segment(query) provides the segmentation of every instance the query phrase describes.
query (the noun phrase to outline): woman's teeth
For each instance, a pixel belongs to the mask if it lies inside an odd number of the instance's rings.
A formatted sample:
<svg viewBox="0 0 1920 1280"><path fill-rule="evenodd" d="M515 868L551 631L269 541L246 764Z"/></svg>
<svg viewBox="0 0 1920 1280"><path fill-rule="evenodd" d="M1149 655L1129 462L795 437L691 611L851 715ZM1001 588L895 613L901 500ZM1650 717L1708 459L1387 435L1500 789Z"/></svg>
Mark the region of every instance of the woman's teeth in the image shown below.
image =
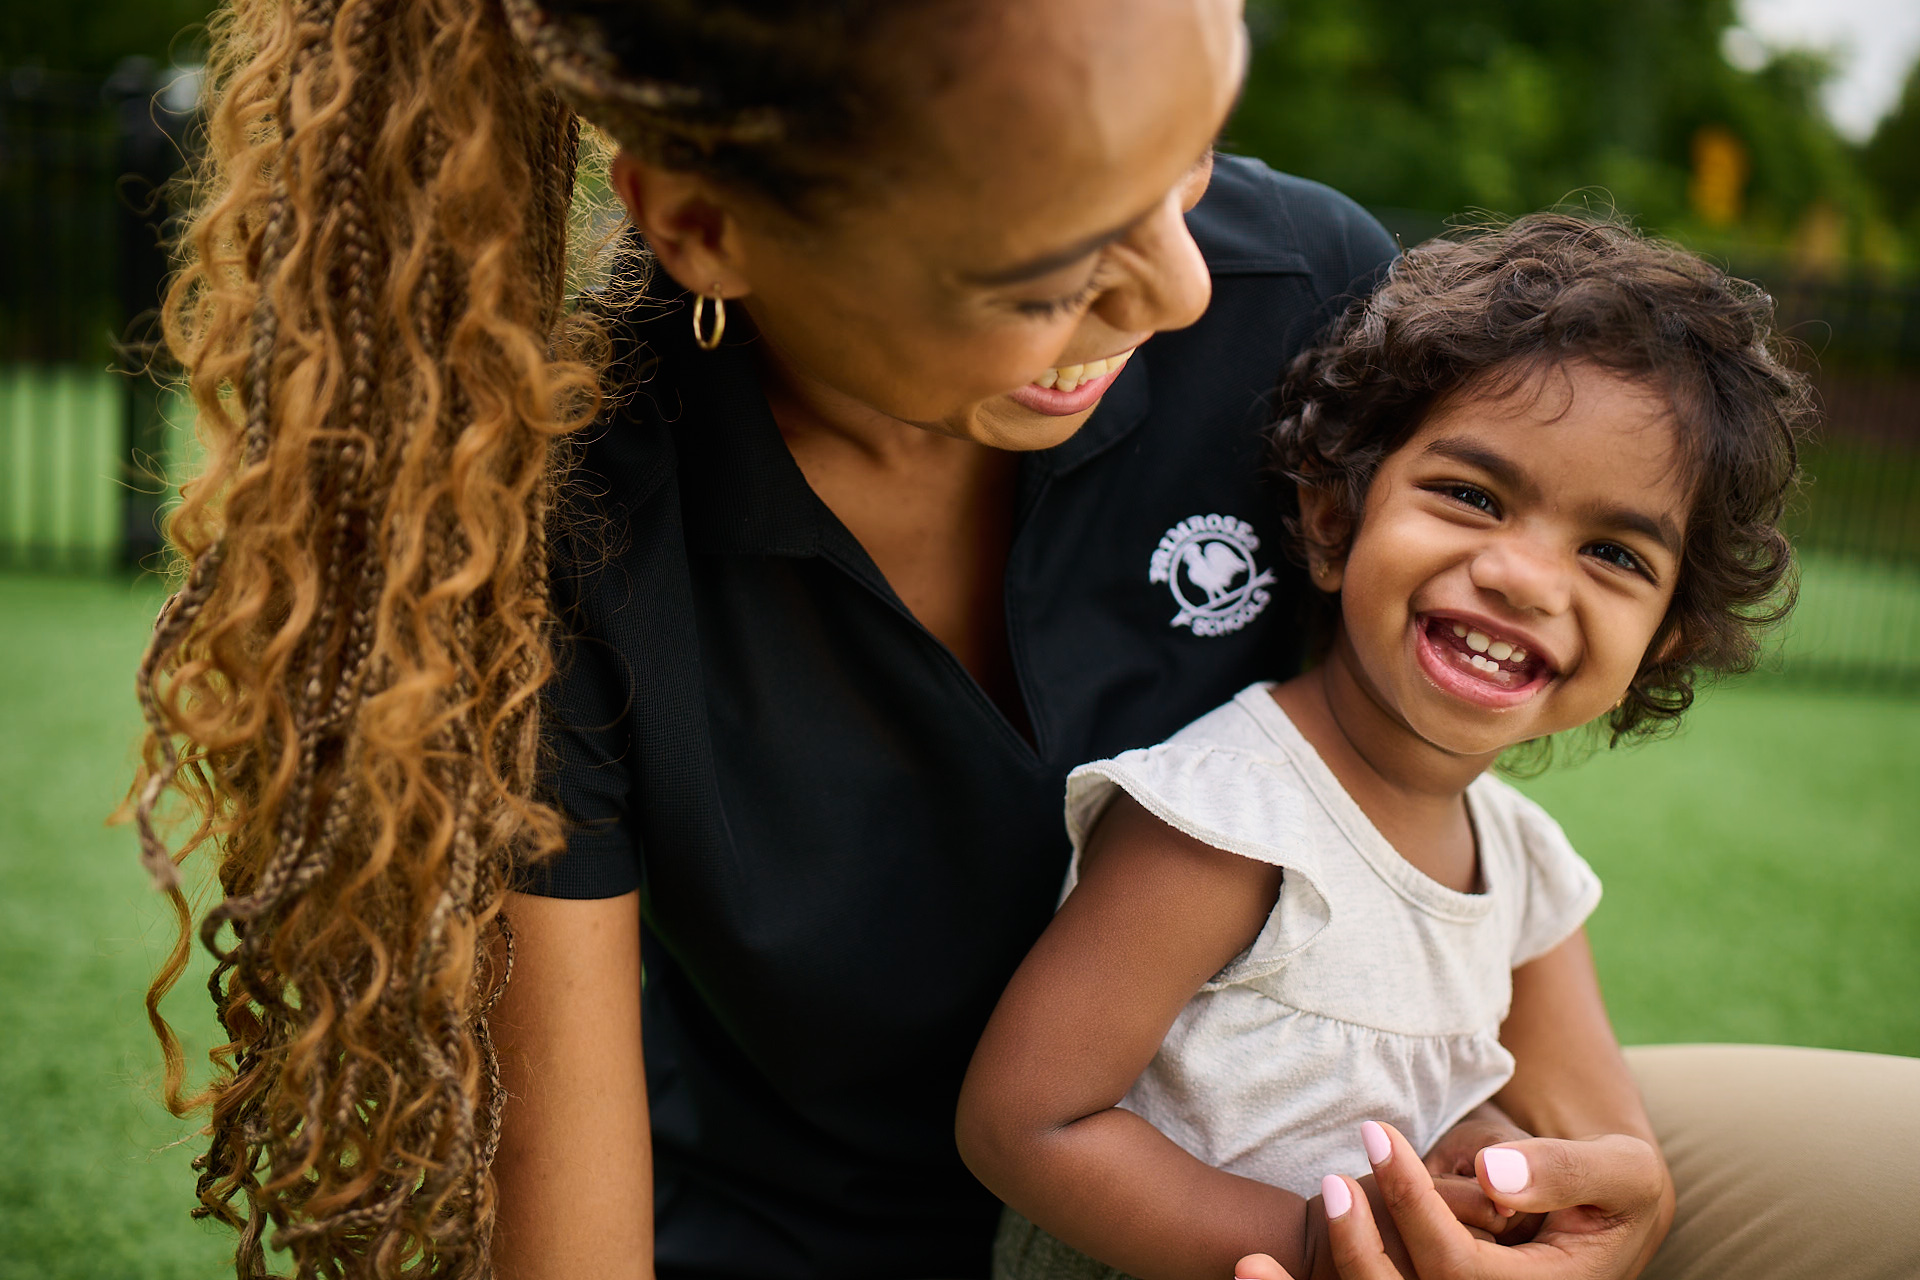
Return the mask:
<svg viewBox="0 0 1920 1280"><path fill-rule="evenodd" d="M1101 377L1121 367L1131 355L1134 349L1130 349L1114 356L1089 362L1050 369L1034 380L1034 384L1044 389L1053 389L1065 392L1071 392L1084 383Z"/></svg>

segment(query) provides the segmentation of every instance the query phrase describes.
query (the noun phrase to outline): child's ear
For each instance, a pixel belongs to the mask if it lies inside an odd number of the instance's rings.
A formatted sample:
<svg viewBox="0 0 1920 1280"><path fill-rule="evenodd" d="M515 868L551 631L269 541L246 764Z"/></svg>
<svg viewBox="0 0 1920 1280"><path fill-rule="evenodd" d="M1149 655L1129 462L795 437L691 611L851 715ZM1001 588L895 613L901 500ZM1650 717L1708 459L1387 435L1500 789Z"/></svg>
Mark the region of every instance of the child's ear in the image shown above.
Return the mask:
<svg viewBox="0 0 1920 1280"><path fill-rule="evenodd" d="M1333 488L1298 484L1297 489L1301 532L1308 561L1308 569L1315 587L1329 594L1337 593L1342 588L1345 560L1352 533L1350 520Z"/></svg>

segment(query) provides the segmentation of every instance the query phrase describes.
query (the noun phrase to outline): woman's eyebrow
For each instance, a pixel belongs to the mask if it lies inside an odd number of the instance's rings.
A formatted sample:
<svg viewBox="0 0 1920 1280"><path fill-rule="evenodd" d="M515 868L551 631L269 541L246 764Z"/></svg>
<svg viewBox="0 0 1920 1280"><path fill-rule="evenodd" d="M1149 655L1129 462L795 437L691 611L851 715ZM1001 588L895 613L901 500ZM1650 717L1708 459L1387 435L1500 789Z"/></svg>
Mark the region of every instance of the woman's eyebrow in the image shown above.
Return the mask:
<svg viewBox="0 0 1920 1280"><path fill-rule="evenodd" d="M1001 286L1024 282L1052 273L1077 262L1124 236L1148 214L1143 213L1118 226L1085 238L1065 247L1015 265L984 272L967 272L965 277L969 283L988 286Z"/></svg>
<svg viewBox="0 0 1920 1280"><path fill-rule="evenodd" d="M1076 263L1109 244L1121 238L1152 214L1154 207L1143 211L1123 223L1064 247L1014 265L982 272L965 272L964 277L968 283L985 286L1003 286L1035 279ZM1218 134L1194 164L1196 168L1214 152L1218 139Z"/></svg>

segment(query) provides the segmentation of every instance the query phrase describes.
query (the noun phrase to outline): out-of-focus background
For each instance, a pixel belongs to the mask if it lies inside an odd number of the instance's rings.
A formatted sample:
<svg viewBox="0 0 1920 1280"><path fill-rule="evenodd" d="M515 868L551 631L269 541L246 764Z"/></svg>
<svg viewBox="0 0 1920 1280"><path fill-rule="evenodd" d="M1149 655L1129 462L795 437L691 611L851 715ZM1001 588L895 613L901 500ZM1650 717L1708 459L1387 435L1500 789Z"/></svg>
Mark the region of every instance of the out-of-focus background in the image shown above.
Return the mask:
<svg viewBox="0 0 1920 1280"><path fill-rule="evenodd" d="M1677 741L1603 756L1527 784L1562 820L1609 886L1590 932L1624 1041L1757 1040L1920 1054L1920 428L1920 6L1909 0L1462 0L1250 0L1253 74L1228 144L1353 194L1411 245L1474 211L1512 214L1559 203L1618 209L1765 284L1817 382L1828 414L1792 524L1804 566L1803 605L1758 675L1706 697ZM190 1128L157 1105L158 1058L139 1001L171 931L137 869L129 833L103 825L128 780L137 723L130 673L161 594L155 520L183 463L183 414L140 366L165 262L156 245L169 213L160 192L194 139L206 0L92 0L66 7L0 0L0 653L0 1129L0 1277L214 1277L231 1249L224 1233L191 1221ZM194 975L168 1004L199 1061L212 1038L208 1005Z"/></svg>

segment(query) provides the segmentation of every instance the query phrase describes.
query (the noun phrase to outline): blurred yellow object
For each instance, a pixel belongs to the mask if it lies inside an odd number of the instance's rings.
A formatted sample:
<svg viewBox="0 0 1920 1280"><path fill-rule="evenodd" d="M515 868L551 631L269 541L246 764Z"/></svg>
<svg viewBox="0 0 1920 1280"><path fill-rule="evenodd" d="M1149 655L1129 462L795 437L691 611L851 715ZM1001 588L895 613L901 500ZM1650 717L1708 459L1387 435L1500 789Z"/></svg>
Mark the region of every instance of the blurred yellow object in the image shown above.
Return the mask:
<svg viewBox="0 0 1920 1280"><path fill-rule="evenodd" d="M1842 270L1847 258L1847 221L1840 209L1827 200L1818 199L1808 206L1794 232L1791 253L1795 270L1804 274L1832 275Z"/></svg>
<svg viewBox="0 0 1920 1280"><path fill-rule="evenodd" d="M1692 172L1689 188L1690 207L1702 221L1713 227L1727 227L1739 222L1743 211L1744 191L1751 170L1747 146L1724 126L1706 125L1697 130L1692 141Z"/></svg>

